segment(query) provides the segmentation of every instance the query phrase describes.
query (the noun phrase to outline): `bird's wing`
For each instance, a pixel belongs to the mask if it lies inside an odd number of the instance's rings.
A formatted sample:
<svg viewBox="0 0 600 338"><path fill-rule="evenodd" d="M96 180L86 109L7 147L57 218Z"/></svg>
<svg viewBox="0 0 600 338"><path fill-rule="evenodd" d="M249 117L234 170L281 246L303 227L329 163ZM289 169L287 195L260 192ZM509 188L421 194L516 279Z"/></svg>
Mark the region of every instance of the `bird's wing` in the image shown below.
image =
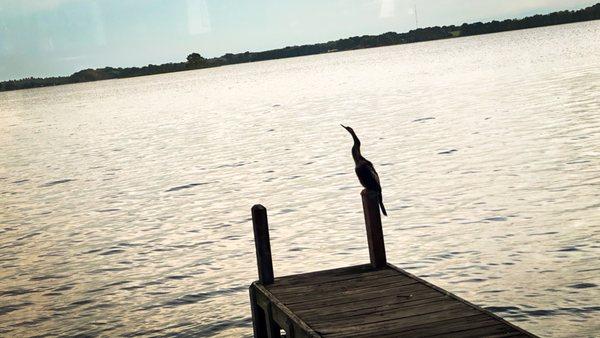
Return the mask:
<svg viewBox="0 0 600 338"><path fill-rule="evenodd" d="M380 180L378 174L375 169L373 165L370 161L367 161L367 165L369 169L370 173L370 174L377 183L377 185L380 185Z"/></svg>
<svg viewBox="0 0 600 338"><path fill-rule="evenodd" d="M364 163L356 167L356 172L360 182L366 188L377 191L381 191L380 183L378 175L373 166L370 162L368 163Z"/></svg>

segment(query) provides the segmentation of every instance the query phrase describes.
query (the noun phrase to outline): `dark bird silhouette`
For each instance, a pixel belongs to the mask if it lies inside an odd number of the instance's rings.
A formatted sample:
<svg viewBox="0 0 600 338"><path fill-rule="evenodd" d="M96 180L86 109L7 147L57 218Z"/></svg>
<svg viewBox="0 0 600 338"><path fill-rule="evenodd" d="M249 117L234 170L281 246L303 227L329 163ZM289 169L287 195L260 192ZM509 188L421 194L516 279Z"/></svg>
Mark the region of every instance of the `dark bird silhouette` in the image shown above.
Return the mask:
<svg viewBox="0 0 600 338"><path fill-rule="evenodd" d="M369 190L374 191L378 193L380 207L383 215L387 216L387 214L382 199L382 193L379 177L372 163L362 156L360 150L361 143L359 139L352 128L347 126L341 125L343 127L350 133L354 141L354 144L352 148L352 154L355 164L355 171L362 186Z"/></svg>

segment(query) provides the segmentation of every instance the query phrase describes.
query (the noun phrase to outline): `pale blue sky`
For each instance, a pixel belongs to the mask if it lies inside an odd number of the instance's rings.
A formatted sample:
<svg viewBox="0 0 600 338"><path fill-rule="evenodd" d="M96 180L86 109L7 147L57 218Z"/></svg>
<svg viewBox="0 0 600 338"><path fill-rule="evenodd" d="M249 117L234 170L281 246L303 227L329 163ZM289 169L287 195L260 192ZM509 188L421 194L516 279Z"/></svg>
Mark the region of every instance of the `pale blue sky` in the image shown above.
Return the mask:
<svg viewBox="0 0 600 338"><path fill-rule="evenodd" d="M219 56L227 52L257 51L301 44L322 42L357 35L378 34L390 31L403 32L415 28L414 5L418 7L419 27L519 17L559 10L580 8L596 4L597 0L338 0L0 0L0 81L31 76L68 75L80 69L108 66L141 66L151 63L182 62L190 52L198 52L207 57Z"/></svg>

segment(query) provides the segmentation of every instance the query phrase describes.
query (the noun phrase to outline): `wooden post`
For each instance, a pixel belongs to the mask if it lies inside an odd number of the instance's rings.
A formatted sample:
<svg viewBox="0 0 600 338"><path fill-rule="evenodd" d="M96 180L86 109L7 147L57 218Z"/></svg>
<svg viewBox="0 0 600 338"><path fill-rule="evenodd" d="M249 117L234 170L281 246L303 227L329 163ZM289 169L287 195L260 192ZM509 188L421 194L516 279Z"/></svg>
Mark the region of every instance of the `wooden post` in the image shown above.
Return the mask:
<svg viewBox="0 0 600 338"><path fill-rule="evenodd" d="M259 280L263 285L272 284L274 281L274 274L273 270L268 226L267 213L266 208L259 204L253 206L251 210L252 215L257 261Z"/></svg>
<svg viewBox="0 0 600 338"><path fill-rule="evenodd" d="M265 311L259 306L257 298L257 291L253 283L249 288L250 295L251 311L253 324L254 338L268 338L267 327L267 323L265 313Z"/></svg>
<svg viewBox="0 0 600 338"><path fill-rule="evenodd" d="M371 265L375 268L380 268L386 266L386 255L380 214L378 193L365 189L361 193L363 206L369 250Z"/></svg>

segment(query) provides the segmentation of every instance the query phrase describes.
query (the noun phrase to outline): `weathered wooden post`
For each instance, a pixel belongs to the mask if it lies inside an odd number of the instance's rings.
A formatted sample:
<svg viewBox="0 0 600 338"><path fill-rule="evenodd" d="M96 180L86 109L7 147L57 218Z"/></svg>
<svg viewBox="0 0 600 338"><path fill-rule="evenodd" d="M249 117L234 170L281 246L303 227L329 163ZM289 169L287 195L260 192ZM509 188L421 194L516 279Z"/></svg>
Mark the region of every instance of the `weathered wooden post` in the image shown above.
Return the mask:
<svg viewBox="0 0 600 338"><path fill-rule="evenodd" d="M251 313L252 317L254 337L257 338L263 338L268 337L267 324L265 313L258 303L258 292L253 284L249 288L250 297Z"/></svg>
<svg viewBox="0 0 600 338"><path fill-rule="evenodd" d="M259 280L261 284L266 285L273 284L274 278L268 224L267 212L264 206L258 204L253 206L251 210L252 216ZM262 309L258 303L256 287L252 286L250 288L251 309L253 322L254 337L259 338L280 338L280 328L274 320L272 311L272 307L269 302L266 309Z"/></svg>
<svg viewBox="0 0 600 338"><path fill-rule="evenodd" d="M381 268L387 265L384 241L380 214L378 193L370 190L364 189L361 193L368 242L371 265L375 268Z"/></svg>
<svg viewBox="0 0 600 338"><path fill-rule="evenodd" d="M252 217L254 233L259 281L264 285L273 284L274 278L269 234L267 212L265 207L259 204L252 206Z"/></svg>

